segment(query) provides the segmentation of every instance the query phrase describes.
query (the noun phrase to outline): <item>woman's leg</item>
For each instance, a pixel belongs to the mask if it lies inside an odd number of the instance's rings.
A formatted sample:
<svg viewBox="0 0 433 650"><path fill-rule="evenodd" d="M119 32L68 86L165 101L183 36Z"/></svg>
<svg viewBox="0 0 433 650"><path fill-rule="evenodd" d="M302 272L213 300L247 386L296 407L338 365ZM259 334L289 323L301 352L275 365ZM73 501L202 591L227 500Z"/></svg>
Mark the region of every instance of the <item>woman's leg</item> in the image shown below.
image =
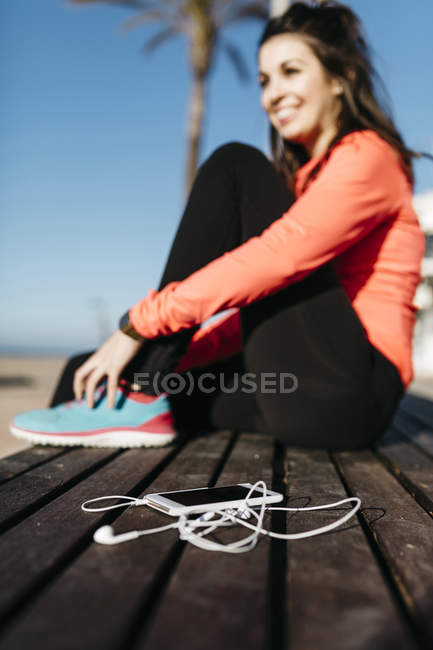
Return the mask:
<svg viewBox="0 0 433 650"><path fill-rule="evenodd" d="M248 145L237 143L229 143L217 149L199 169L177 232L160 282L159 289L174 281L180 281L218 257L252 237L259 234L288 209L293 201L293 197L282 177L277 174L273 165L260 151ZM161 375L174 369L185 351L196 328L192 328L172 335L145 342L142 349L124 371L123 376L132 382L135 373L158 371Z"/></svg>

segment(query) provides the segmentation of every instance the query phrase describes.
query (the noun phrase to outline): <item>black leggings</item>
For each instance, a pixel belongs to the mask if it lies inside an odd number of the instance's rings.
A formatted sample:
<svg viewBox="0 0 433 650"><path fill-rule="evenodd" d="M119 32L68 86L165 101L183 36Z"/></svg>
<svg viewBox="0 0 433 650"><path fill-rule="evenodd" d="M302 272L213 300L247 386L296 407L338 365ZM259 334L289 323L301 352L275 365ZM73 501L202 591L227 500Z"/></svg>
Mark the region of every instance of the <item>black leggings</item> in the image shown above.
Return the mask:
<svg viewBox="0 0 433 650"><path fill-rule="evenodd" d="M223 429L233 429L270 434L286 444L309 448L352 449L367 446L384 433L405 390L396 367L367 340L362 326L339 280L332 263L328 263L310 274L303 280L240 310L243 341L242 352L224 361L190 371L194 387L190 396L184 391L169 396L177 426L182 430L192 432ZM183 279L209 262L254 236L258 235L289 208L293 199L285 183L262 153L247 145L232 143L219 148L200 168L170 253L160 286ZM131 381L136 372L167 373L175 368L196 328L146 342L137 356L125 369L124 376ZM53 405L72 398L72 373L90 356L86 354L71 359L66 366L52 401ZM201 377L207 392L198 386Z"/></svg>

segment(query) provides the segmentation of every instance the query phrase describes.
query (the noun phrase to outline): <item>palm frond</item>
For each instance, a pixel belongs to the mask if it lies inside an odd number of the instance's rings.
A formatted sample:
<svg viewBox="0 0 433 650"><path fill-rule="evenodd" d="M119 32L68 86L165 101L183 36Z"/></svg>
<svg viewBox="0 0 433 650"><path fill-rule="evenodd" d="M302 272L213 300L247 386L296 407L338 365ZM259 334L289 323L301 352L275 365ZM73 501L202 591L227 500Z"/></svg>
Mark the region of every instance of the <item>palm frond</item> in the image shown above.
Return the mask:
<svg viewBox="0 0 433 650"><path fill-rule="evenodd" d="M173 25L168 27L157 32L156 34L146 41L142 49L146 52L150 52L154 51L157 47L180 31Z"/></svg>
<svg viewBox="0 0 433 650"><path fill-rule="evenodd" d="M249 2L240 6L236 7L231 11L227 12L224 20L224 24L230 24L241 20L250 19L266 20L269 16L269 9L268 2L264 0L256 2Z"/></svg>
<svg viewBox="0 0 433 650"><path fill-rule="evenodd" d="M125 32L142 26L149 23L161 21L166 21L170 19L170 18L166 12L157 9L149 8L127 19L122 23L121 27L121 31Z"/></svg>
<svg viewBox="0 0 433 650"><path fill-rule="evenodd" d="M240 81L245 82L250 80L250 74L245 60L238 47L225 39L221 41L221 46L224 51L233 65L239 77Z"/></svg>
<svg viewBox="0 0 433 650"><path fill-rule="evenodd" d="M219 28L224 24L226 17L227 13L233 6L233 0L217 0L213 2L212 8L212 12L213 18L215 25Z"/></svg>
<svg viewBox="0 0 433 650"><path fill-rule="evenodd" d="M80 5L101 4L109 4L122 6L127 7L138 10L144 10L152 6L153 3L146 2L145 0L68 0L72 4Z"/></svg>

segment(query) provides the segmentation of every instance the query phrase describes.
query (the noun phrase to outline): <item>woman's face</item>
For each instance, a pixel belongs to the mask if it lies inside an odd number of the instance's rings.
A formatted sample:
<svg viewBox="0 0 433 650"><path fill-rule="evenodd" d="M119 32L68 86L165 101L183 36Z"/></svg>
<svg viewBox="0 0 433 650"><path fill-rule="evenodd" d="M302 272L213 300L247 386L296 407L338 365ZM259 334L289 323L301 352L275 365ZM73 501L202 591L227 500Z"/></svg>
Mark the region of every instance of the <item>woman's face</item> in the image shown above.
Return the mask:
<svg viewBox="0 0 433 650"><path fill-rule="evenodd" d="M259 81L262 87L261 99L264 110L268 113L270 121L282 138L303 145L311 157L321 155L326 149L337 132L337 120L341 107L341 101L339 97L342 93L341 85L337 80L330 77L307 43L299 36L292 34L281 34L271 38L262 45L259 52Z"/></svg>

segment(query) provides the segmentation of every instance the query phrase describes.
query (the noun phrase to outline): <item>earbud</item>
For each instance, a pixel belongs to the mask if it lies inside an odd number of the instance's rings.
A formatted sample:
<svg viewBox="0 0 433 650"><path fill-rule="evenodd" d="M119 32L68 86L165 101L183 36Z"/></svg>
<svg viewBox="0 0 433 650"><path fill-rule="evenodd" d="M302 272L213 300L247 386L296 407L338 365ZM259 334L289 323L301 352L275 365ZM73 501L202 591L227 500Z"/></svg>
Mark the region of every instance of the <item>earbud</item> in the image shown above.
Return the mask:
<svg viewBox="0 0 433 650"><path fill-rule="evenodd" d="M108 525L101 527L95 531L93 538L95 542L103 544L109 544L111 539L113 538L113 528Z"/></svg>
<svg viewBox="0 0 433 650"><path fill-rule="evenodd" d="M138 531L132 531L118 535L114 535L114 531L112 527L108 525L105 525L96 530L93 537L94 541L97 543L108 545L113 545L119 543L136 539L139 535Z"/></svg>

